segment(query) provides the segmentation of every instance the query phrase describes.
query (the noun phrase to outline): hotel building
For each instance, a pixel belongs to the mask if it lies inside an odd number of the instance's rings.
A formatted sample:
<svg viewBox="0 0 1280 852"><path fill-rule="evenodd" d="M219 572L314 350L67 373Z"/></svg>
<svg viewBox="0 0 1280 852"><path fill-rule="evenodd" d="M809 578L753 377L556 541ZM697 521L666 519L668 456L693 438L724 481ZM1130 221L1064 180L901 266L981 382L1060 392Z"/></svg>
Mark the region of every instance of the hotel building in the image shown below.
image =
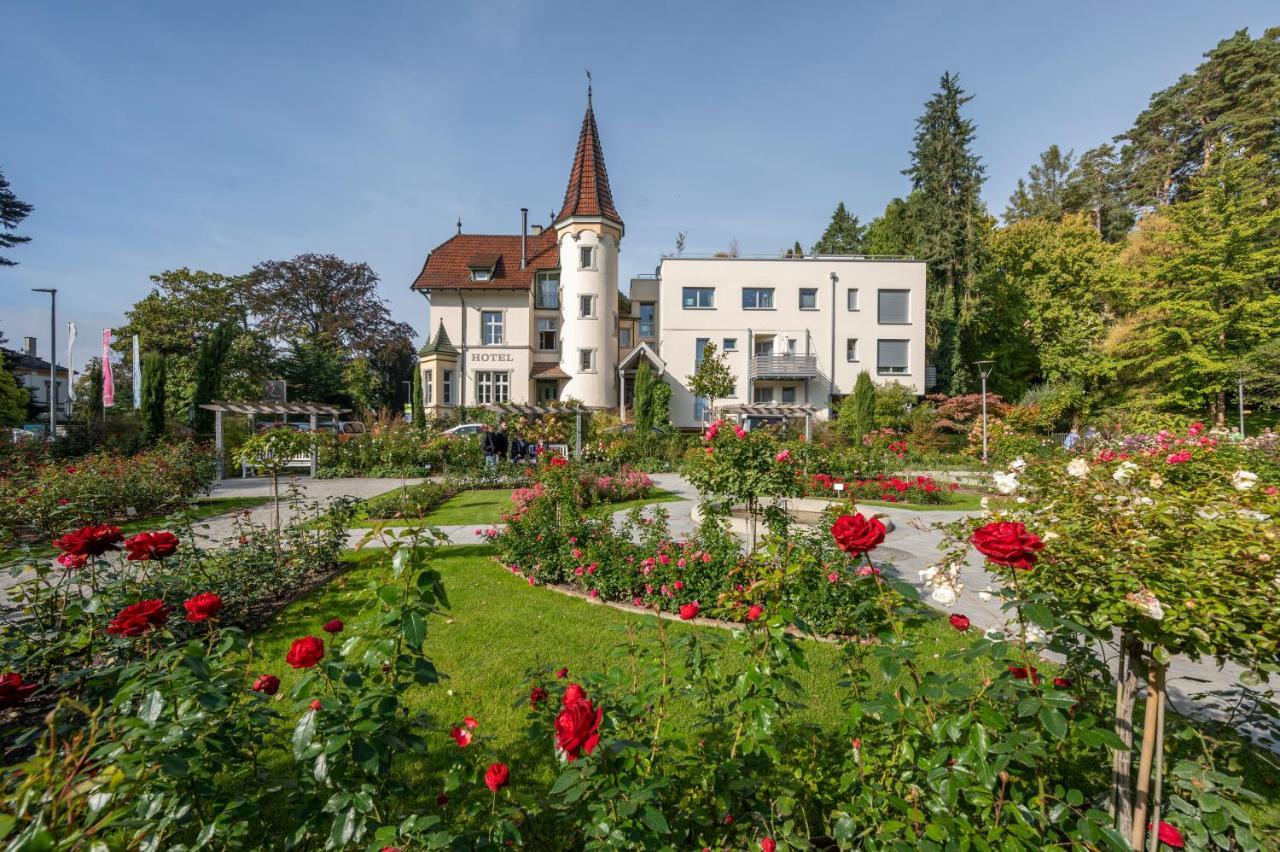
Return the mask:
<svg viewBox="0 0 1280 852"><path fill-rule="evenodd" d="M571 398L592 407L616 409L626 418L635 371L643 358L672 387L671 416L675 426L691 429L704 421L710 401L695 398L686 387L707 343L714 343L738 380L734 396L714 404L807 403L822 408L851 390L859 372L866 371L877 381L899 381L923 395L925 388L925 263L913 260L839 256L750 258L677 256L662 258L654 275L632 278L627 296L619 290L618 257L626 227L613 203L590 92L563 204L548 227L528 226L525 210L518 235L456 234L431 251L412 287L429 300L433 330L418 356L428 416L447 415L456 407L504 402L539 404Z"/></svg>

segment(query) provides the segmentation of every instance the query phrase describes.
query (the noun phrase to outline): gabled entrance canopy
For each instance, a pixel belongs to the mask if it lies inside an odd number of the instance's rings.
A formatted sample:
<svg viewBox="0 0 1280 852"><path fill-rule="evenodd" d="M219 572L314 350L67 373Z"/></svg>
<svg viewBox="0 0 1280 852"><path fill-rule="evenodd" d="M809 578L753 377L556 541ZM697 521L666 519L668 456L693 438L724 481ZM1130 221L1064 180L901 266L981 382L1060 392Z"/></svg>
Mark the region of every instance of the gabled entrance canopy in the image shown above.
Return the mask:
<svg viewBox="0 0 1280 852"><path fill-rule="evenodd" d="M647 343L642 342L618 362L618 368L620 376L624 371L632 371L638 368L640 356L646 357L652 366L657 369L658 377L665 376L666 364Z"/></svg>

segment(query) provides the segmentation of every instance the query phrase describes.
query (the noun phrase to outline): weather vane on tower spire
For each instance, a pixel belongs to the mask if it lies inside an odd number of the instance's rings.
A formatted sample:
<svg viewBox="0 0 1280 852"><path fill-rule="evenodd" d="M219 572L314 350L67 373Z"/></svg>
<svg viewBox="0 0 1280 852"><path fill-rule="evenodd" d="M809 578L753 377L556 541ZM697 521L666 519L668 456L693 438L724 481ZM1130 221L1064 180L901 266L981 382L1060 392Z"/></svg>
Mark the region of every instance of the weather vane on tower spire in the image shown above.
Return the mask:
<svg viewBox="0 0 1280 852"><path fill-rule="evenodd" d="M591 73L588 68L585 72L588 80L588 89L587 93L588 97L588 107L590 108L592 104L592 92Z"/></svg>

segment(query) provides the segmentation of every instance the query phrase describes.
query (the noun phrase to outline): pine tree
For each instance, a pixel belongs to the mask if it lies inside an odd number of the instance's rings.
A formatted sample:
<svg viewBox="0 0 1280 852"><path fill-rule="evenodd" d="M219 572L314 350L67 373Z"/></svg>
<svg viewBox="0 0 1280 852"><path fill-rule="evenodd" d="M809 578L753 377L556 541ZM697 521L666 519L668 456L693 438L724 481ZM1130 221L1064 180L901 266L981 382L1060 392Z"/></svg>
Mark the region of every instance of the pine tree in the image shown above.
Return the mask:
<svg viewBox="0 0 1280 852"><path fill-rule="evenodd" d="M975 131L972 121L962 117L961 109L970 99L959 86L958 78L948 72L941 77L940 90L927 102L924 114L918 119L911 167L904 172L912 179L914 194L911 205L918 236L914 254L928 262L926 338L937 373L937 387L945 393L958 394L966 389L970 372L966 366L972 353L971 329L976 275L981 265L982 247L991 223L979 196L985 174L977 156L971 152Z"/></svg>
<svg viewBox="0 0 1280 852"><path fill-rule="evenodd" d="M1073 170L1073 152L1069 151L1064 154L1055 143L1041 154L1039 162L1031 167L1026 180L1020 178L1004 215L1005 222L1010 223L1036 217L1059 220L1067 209L1069 184L1069 178Z"/></svg>
<svg viewBox="0 0 1280 852"><path fill-rule="evenodd" d="M143 426L143 438L148 443L155 443L163 437L165 432L165 399L166 369L164 356L157 352L147 352L142 360L141 415Z"/></svg>
<svg viewBox="0 0 1280 852"><path fill-rule="evenodd" d="M857 216L851 216L841 200L833 213L831 221L821 237L813 246L812 255L845 255L862 254L865 250L866 227L860 224Z"/></svg>
<svg viewBox="0 0 1280 852"><path fill-rule="evenodd" d="M16 197L2 171L0 171L0 248L12 248L30 241L30 237L11 233L33 210L32 205L21 201ZM0 266L14 266L17 262L0 255Z"/></svg>
<svg viewBox="0 0 1280 852"><path fill-rule="evenodd" d="M1107 242L1119 243L1133 226L1135 217L1125 198L1123 171L1114 147L1107 143L1085 152L1077 162L1068 181L1066 196L1066 206L1069 211L1088 213L1099 236Z"/></svg>

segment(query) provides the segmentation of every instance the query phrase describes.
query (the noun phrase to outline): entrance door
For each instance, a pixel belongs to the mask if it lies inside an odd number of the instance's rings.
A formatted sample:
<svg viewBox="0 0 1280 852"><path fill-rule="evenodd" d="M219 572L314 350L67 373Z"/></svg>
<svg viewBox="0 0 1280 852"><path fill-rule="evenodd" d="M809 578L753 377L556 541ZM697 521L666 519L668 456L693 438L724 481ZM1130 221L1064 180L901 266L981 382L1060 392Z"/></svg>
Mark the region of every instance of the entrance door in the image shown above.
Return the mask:
<svg viewBox="0 0 1280 852"><path fill-rule="evenodd" d="M538 404L546 404L558 401L558 382L555 380L538 380L536 383L536 398Z"/></svg>

